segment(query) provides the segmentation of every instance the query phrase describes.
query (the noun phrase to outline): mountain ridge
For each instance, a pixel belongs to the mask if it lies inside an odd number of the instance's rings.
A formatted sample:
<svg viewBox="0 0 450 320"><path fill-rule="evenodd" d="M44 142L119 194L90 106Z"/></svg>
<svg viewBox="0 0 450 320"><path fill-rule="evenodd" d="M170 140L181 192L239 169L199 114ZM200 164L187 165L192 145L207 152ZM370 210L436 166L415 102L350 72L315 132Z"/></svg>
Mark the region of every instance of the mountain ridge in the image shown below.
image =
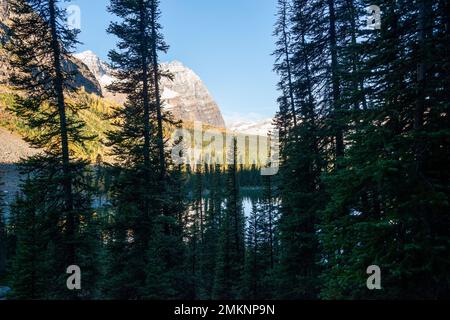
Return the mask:
<svg viewBox="0 0 450 320"><path fill-rule="evenodd" d="M231 120L227 121L227 130L231 132L242 134L254 135L259 136L266 136L270 132L272 132L275 128L272 117L267 119L255 120L243 119Z"/></svg>
<svg viewBox="0 0 450 320"><path fill-rule="evenodd" d="M170 111L176 118L182 120L199 121L205 124L221 128L225 128L225 123L219 107L205 85L197 74L192 70L179 61L160 63L160 67L164 72L173 75L173 80L164 77L160 80L161 96L164 102L164 107L166 111ZM110 92L107 87L114 81L112 69L93 52L88 50L83 52L74 54L74 57L83 62L94 76L100 85L102 93L104 97L120 104L124 103L127 98L123 95Z"/></svg>

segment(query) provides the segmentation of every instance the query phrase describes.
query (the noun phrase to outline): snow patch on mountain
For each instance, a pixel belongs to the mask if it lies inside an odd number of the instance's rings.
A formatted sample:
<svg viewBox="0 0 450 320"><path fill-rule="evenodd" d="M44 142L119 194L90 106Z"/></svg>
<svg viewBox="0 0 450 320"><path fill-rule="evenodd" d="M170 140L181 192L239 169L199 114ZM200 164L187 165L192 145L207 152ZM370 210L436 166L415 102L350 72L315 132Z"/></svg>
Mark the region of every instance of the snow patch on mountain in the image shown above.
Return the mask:
<svg viewBox="0 0 450 320"><path fill-rule="evenodd" d="M160 67L163 72L167 72L172 75L173 80L166 78L161 78L161 96L164 102L164 108L172 113L178 119L193 121L199 121L216 127L225 128L225 123L219 108L206 87L199 77L191 70L178 61L171 61L173 62L161 63ZM73 55L88 67L102 87L102 94L107 98L111 99L120 104L124 103L126 99L125 95L108 92L107 88L114 80L111 68L94 53L91 51L87 51Z"/></svg>
<svg viewBox="0 0 450 320"><path fill-rule="evenodd" d="M275 129L272 118L264 118L258 115L252 114L244 115L236 114L225 116L226 119L227 129L232 132L241 133L252 135L266 136Z"/></svg>
<svg viewBox="0 0 450 320"><path fill-rule="evenodd" d="M174 99L179 96L179 93L170 89L166 87L163 88L163 94L162 92L161 98L165 100L172 99Z"/></svg>
<svg viewBox="0 0 450 320"><path fill-rule="evenodd" d="M88 50L81 53L75 54L73 56L84 63L89 69L93 74L102 87L103 88L112 83L113 79L111 75L111 70L108 65L104 62L92 51Z"/></svg>
<svg viewBox="0 0 450 320"><path fill-rule="evenodd" d="M161 79L161 97L164 102L164 106L165 110L172 112L175 117L179 119L193 121L200 121L207 124L222 128L226 127L230 131L244 134L265 136L270 132L274 130L273 119L264 117L256 113L242 114L235 113L227 115L225 123L219 108L206 87L198 75L192 70L183 65L180 61L172 61L160 63L161 70L170 73L173 77L173 81L166 78ZM119 103L123 103L125 99L124 95L109 93L106 87L116 80L112 75L112 71L108 64L104 62L93 52L90 50L73 55L78 59L82 61L89 69L100 84L104 96Z"/></svg>

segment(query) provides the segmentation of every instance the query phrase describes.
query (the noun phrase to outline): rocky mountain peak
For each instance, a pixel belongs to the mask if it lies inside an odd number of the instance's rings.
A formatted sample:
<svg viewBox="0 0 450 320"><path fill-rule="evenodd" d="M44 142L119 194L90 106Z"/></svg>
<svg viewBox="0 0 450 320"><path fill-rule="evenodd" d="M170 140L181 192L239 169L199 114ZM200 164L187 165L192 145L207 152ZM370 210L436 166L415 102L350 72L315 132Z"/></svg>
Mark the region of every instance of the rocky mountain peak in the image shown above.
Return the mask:
<svg viewBox="0 0 450 320"><path fill-rule="evenodd" d="M89 50L78 54L74 54L74 57L83 62L89 69L103 88L110 84L112 82L112 78L110 76L111 71L108 65L101 60L96 54Z"/></svg>
<svg viewBox="0 0 450 320"><path fill-rule="evenodd" d="M168 72L174 76L172 80L165 78L161 79L161 95L164 101L164 108L169 111L178 119L193 121L199 121L216 127L225 128L225 123L221 113L219 107L198 75L192 70L179 61L163 62L160 66L163 71ZM95 77L102 87L102 92L105 97L114 100L119 103L124 103L124 97L120 95L115 95L109 92L106 87L114 80L110 67L95 54L91 50L73 55L78 59L84 63Z"/></svg>
<svg viewBox="0 0 450 320"><path fill-rule="evenodd" d="M173 81L164 77L161 81L161 86L163 91L162 95L165 99L166 108L172 112L177 118L193 121L199 121L214 126L224 128L225 124L219 108L205 85L200 78L195 72L178 61L161 63L161 68L173 75Z"/></svg>
<svg viewBox="0 0 450 320"><path fill-rule="evenodd" d="M239 118L235 118L227 119L227 129L232 132L237 133L252 135L261 136L267 136L269 132L273 132L275 128L272 118L262 119L251 119L251 117L246 119L241 117Z"/></svg>
<svg viewBox="0 0 450 320"><path fill-rule="evenodd" d="M66 71L74 72L74 81L73 85L80 88L83 87L89 93L93 93L100 96L102 93L100 85L96 77L84 63L74 57L70 56L62 61L63 67ZM12 71L7 60L7 56L2 46L6 42L8 41L9 27L9 20L8 0L0 0L0 82L8 83L7 79L10 77Z"/></svg>

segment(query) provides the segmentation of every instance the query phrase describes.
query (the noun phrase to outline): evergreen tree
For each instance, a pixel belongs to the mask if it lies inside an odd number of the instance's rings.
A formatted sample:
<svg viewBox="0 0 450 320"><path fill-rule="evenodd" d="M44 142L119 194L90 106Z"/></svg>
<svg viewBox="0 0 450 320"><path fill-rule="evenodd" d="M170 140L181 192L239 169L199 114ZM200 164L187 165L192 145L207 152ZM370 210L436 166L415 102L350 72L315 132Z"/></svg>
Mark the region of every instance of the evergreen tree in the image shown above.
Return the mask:
<svg viewBox="0 0 450 320"><path fill-rule="evenodd" d="M191 294L192 290L191 273L185 269L184 261L188 260L182 237L183 234L179 223L173 217L167 216L158 216L155 220L152 230L152 236L149 243L149 247L147 252L148 262L146 269L147 278L146 279L146 288L144 298L157 300L190 299L196 298Z"/></svg>
<svg viewBox="0 0 450 320"><path fill-rule="evenodd" d="M189 251L188 268L191 274L192 288L192 297L197 298L201 289L201 278L202 280L201 268L203 257L204 231L204 209L203 204L204 200L203 183L204 175L201 164L196 164L194 179L195 181L193 189L192 210L186 213L187 215L185 227L187 230L187 234L189 238L188 243Z"/></svg>
<svg viewBox="0 0 450 320"><path fill-rule="evenodd" d="M214 270L216 270L216 258L218 247L219 231L222 213L222 183L221 179L222 173L219 165L215 165L213 170L211 168L212 175L210 187L210 192L208 202L208 207L205 213L205 221L203 241L201 247L202 258L200 267L201 277L201 290L199 294L199 298L204 299L212 299L214 280Z"/></svg>
<svg viewBox="0 0 450 320"><path fill-rule="evenodd" d="M12 208L12 213L16 218L16 226L17 246L12 270L13 277L12 282L13 292L12 296L16 299L40 299L47 298L50 292L48 285L49 277L47 273L48 263L45 263L45 258L43 254L47 252L45 248L45 242L49 240L49 234L43 232L45 225L43 216L32 204L32 200L39 200L37 199L26 199L18 198ZM32 190L35 186L32 182L26 181L23 188L25 196L37 197L40 195Z"/></svg>
<svg viewBox="0 0 450 320"><path fill-rule="evenodd" d="M276 201L278 191L276 186L273 181L273 177L269 176L265 176L263 180L263 193L261 203L265 221L264 236L265 236L264 243L264 251L266 256L268 256L267 271L267 287L270 288L269 296L274 297L276 268L279 262L279 221L280 217L279 210L280 209Z"/></svg>
<svg viewBox="0 0 450 320"><path fill-rule="evenodd" d="M109 90L127 95L127 101L124 106L116 109L112 117L116 130L109 132L109 140L117 160L115 181L112 190L114 212L109 230L108 245L110 273L115 275L105 281L105 290L111 298L129 299L158 298L159 291L164 296L174 297L174 293L166 294L159 290L164 285L152 282L164 279L176 283L174 278L179 276L173 271L183 262L169 254L172 249L181 248L182 235L178 218L183 209L179 170L172 166L165 157L162 122L163 118L172 122L169 114L162 114L158 81L163 75L157 63L157 52L168 50L160 34L158 1L144 0L132 1L112 0L108 10L122 19L118 22L111 23L108 31L119 38L118 50L112 50L109 54L117 81L111 84ZM153 274L160 271L155 265L156 261L164 265L163 273ZM182 288L170 289L181 294ZM162 250L168 254L159 255Z"/></svg>
<svg viewBox="0 0 450 320"><path fill-rule="evenodd" d="M220 223L219 246L217 253L216 270L213 292L213 299L238 299L240 294L241 286L241 279L245 256L245 243L244 238L245 218L242 211L242 206L237 176L237 164L238 158L237 143L237 139L233 138L229 153L230 162L227 169L227 179L225 191L225 207L223 216Z"/></svg>
<svg viewBox="0 0 450 320"><path fill-rule="evenodd" d="M280 223L281 245L281 260L278 268L279 297L287 299L312 299L317 297L319 286L317 279L320 271L316 262L318 254L318 242L316 234L316 226L320 210L325 196L321 186L320 173L325 164L322 148L327 134L324 129L318 114L321 104L326 103L314 94L322 87L323 76L323 54L325 50L324 41L320 40L320 30L324 30L321 10L323 4L319 3L310 4L305 1L298 0L293 2L291 10L288 17L291 22L290 37L296 41L292 47L293 79L295 93L298 98L298 113L299 125L286 130L291 134L281 136L281 165L280 172L281 218ZM284 99L280 99L280 107L279 118L282 119L283 115L287 111L283 103ZM285 129L283 122L277 123L281 133Z"/></svg>
<svg viewBox="0 0 450 320"><path fill-rule="evenodd" d="M151 64L153 72L153 84L155 92L155 104L157 123L157 142L159 154L159 162L161 179L164 179L166 174L166 166L163 131L163 116L161 99L160 95L159 80L161 76L158 63L158 52L166 52L168 48L164 41L161 31L161 26L158 22L161 14L159 7L159 0L150 0L148 4L150 8L150 16L151 38L152 38L151 45Z"/></svg>
<svg viewBox="0 0 450 320"><path fill-rule="evenodd" d="M82 269L88 266L84 263L91 263L94 252L81 252L87 244L82 236L83 222L92 216L89 191L85 189L85 181L83 177L86 163L73 158L72 151L75 144L81 145L90 138L83 133L83 123L76 115L85 106L68 103L68 98L74 91L74 74L64 68L66 62L70 60L71 50L76 43L77 31L69 29L66 25L65 11L59 7L59 1L12 0L9 7L11 12L10 39L6 47L10 56L10 61L13 71L10 82L23 95L17 95L12 111L30 127L38 130L39 134L25 138L32 146L45 150L39 155L31 158L23 163L23 170L31 177L24 186L24 196L17 209L25 212L17 212L17 225L24 225L24 221L41 221L43 229L39 232L49 236L46 246L27 248L28 235L21 238L18 230L18 242L15 264L17 269L21 269L20 265L35 267L36 276L31 279L38 282L29 285L36 288L46 269L51 270L54 277L45 293L46 297L61 298L90 297L91 292L90 288L77 293L66 289L66 268L70 265L79 265ZM29 260L34 258L25 252L30 251L35 255L48 257L42 271ZM15 288L15 293L19 297L27 296L27 291L20 292L21 288ZM95 286L95 281L91 281L88 286ZM16 274L17 281L24 282L26 278L18 279Z"/></svg>
<svg viewBox="0 0 450 320"><path fill-rule="evenodd" d="M294 95L293 72L293 66L291 62L291 57L292 45L290 29L291 29L291 22L289 14L291 4L289 0L278 0L278 19L275 28L274 34L277 38L277 43L276 41L277 48L273 54L276 58L274 70L280 75L281 79L280 83L278 85L280 90L285 94L285 98L284 102L286 106L286 110L290 120L290 122L295 129L297 126L297 117L296 104Z"/></svg>
<svg viewBox="0 0 450 320"><path fill-rule="evenodd" d="M445 96L438 93L447 80L440 71L443 67L437 59L446 55L445 43L448 39L448 32L442 24L432 22L445 20L445 11L438 1L414 1L408 11L402 8L399 1L385 1L380 4L383 9L382 29L373 31L366 35L364 45L367 49L363 69L369 76L365 81L365 90L372 93L367 99L368 110L355 110L346 121L354 125L348 138L348 154L343 157L342 168L327 177L327 188L331 198L326 208L321 228L321 240L324 250L324 286L321 293L324 298L413 298L438 298L448 296L448 261L437 258L448 253L449 241L447 232L449 220L444 212L448 211L448 188L442 184L442 172L447 172L448 163L442 161L448 154L448 147L439 147L449 134L445 128L448 115L443 110L448 107ZM365 270L370 265L379 265L382 271L382 290L367 291Z"/></svg>
<svg viewBox="0 0 450 320"><path fill-rule="evenodd" d="M252 207L252 211L248 219L248 224L246 232L246 251L242 290L242 297L246 299L257 299L261 297L265 297L266 292L261 288L261 284L264 274L262 274L262 270L268 266L267 260L261 259L260 246L262 241L264 240L262 232L262 227L264 223L263 216L260 209L255 202Z"/></svg>

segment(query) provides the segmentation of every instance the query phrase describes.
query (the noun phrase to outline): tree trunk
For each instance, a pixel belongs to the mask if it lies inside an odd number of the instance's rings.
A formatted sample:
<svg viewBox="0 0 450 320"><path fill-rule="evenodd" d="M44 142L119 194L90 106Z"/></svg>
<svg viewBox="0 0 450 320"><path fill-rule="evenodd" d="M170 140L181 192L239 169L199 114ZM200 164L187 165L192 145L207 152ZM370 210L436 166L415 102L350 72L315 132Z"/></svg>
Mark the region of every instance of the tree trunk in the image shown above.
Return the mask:
<svg viewBox="0 0 450 320"><path fill-rule="evenodd" d="M73 211L73 205L72 182L70 163L68 139L67 121L65 108L64 89L61 61L61 51L57 32L56 9L55 0L49 0L50 26L52 39L51 43L53 58L53 66L55 73L53 80L53 85L56 95L60 124L61 148L62 155L63 175L64 173L63 185L65 196L65 208L67 224L67 234L69 238L68 251L68 263L73 264L75 261L75 247L73 242L75 234L75 219Z"/></svg>
<svg viewBox="0 0 450 320"><path fill-rule="evenodd" d="M274 244L274 240L273 229L274 231L273 224L273 213L272 196L272 192L271 177L269 176L266 178L268 179L267 186L268 199L269 229L269 236L270 256L270 267L273 271L274 267L274 247L273 242Z"/></svg>
<svg viewBox="0 0 450 320"><path fill-rule="evenodd" d="M329 16L329 40L331 56L331 70L332 86L333 108L332 112L334 115L335 141L336 144L335 149L335 153L337 159L343 156L344 152L343 134L341 125L339 122L338 112L339 107L338 105L340 94L338 71L337 48L336 24L335 7L334 0L328 0Z"/></svg>
<svg viewBox="0 0 450 320"><path fill-rule="evenodd" d="M148 185L150 178L150 110L149 93L148 70L147 41L148 37L145 30L147 22L146 14L143 1L142 0L139 2L140 10L140 32L142 40L141 49L142 80L143 88L143 98L144 120L144 146L143 151L144 155L145 185ZM148 198L145 194L144 209L147 215L149 214L149 207Z"/></svg>
<svg viewBox="0 0 450 320"><path fill-rule="evenodd" d="M156 4L154 0L152 0L151 20L152 34L152 49L153 71L154 85L155 91L156 105L158 128L158 142L160 167L161 175L162 180L166 175L166 170L163 132L162 113L162 108L160 95L159 84L159 71L157 51L157 36L158 38L156 27Z"/></svg>
<svg viewBox="0 0 450 320"><path fill-rule="evenodd" d="M352 55L352 71L353 75L352 84L354 92L361 91L361 101L363 110L367 110L367 103L364 91L364 81L359 72L360 71L357 66L357 62L359 59L358 54L356 50L357 40L357 30L356 21L357 17L355 8L353 0L347 0L347 7L349 15L350 15L349 20L351 28L351 33ZM354 104L354 108L356 111L359 107L359 101L353 98L355 100Z"/></svg>
<svg viewBox="0 0 450 320"><path fill-rule="evenodd" d="M425 100L426 84L426 64L427 48L426 39L428 24L427 22L430 18L428 13L429 11L427 7L429 5L427 0L421 0L417 2L418 10L417 33L418 48L419 52L418 57L419 57L417 67L417 81L416 104L414 120L414 130L418 133L422 130L424 121ZM416 168L418 172L421 170L423 159L424 147L420 137L417 137L417 140L415 148Z"/></svg>
<svg viewBox="0 0 450 320"><path fill-rule="evenodd" d="M294 89L293 91L292 77L291 66L289 54L289 44L286 27L287 29L287 22L286 1L284 1L283 4L283 38L285 55L286 63L286 67L288 75L288 87L291 109L291 111L294 127L295 130L297 127L297 120L295 108Z"/></svg>

